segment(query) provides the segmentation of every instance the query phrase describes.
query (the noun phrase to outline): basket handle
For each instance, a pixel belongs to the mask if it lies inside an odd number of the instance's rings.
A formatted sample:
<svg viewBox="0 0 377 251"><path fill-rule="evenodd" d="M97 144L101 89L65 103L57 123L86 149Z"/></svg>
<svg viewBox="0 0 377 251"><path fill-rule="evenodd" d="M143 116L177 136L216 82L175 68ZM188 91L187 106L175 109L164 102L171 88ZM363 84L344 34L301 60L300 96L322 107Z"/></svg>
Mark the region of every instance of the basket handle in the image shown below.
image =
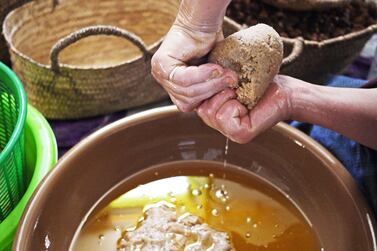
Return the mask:
<svg viewBox="0 0 377 251"><path fill-rule="evenodd" d="M95 35L111 35L115 36L122 37L130 41L136 46L138 47L143 54L144 58L149 58L150 54L145 44L141 38L135 34L131 32L117 27L105 25L98 25L86 27L74 32L59 40L52 48L50 52L51 69L55 72L59 72L59 62L58 58L59 54L63 49L76 42L83 38Z"/></svg>
<svg viewBox="0 0 377 251"><path fill-rule="evenodd" d="M283 59L282 64L282 68L291 64L302 54L304 47L304 42L303 38L299 37L298 38L292 39L285 39L284 42L292 44L293 47L291 52L288 56Z"/></svg>

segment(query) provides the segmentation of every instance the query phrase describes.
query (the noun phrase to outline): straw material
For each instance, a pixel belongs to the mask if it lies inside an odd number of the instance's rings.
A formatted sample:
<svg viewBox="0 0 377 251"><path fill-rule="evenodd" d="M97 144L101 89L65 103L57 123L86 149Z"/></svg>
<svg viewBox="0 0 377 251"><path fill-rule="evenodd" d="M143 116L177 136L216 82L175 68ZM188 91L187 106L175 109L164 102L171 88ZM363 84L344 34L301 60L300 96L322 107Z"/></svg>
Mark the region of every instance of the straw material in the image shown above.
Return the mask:
<svg viewBox="0 0 377 251"><path fill-rule="evenodd" d="M323 83L329 74L339 74L343 72L350 63L358 57L365 44L377 30L377 25L373 25L361 31L351 33L344 36L326 40L319 42L304 40L303 50L300 56L293 63L282 68L281 73L305 80L309 82L321 84ZM287 44L288 39L283 39L283 40L287 46L287 51L292 47Z"/></svg>
<svg viewBox="0 0 377 251"><path fill-rule="evenodd" d="M179 5L178 0L166 0L162 1L148 0L62 0L54 7L51 0L40 0L26 4L10 13L5 20L3 28L5 38L10 46L10 53L14 71L19 75L23 82L30 102L48 118L57 119L79 118L109 113L119 110L142 105L167 97L166 93L153 79L150 73L150 63L151 55L156 51L164 36L169 29L175 18Z"/></svg>
<svg viewBox="0 0 377 251"><path fill-rule="evenodd" d="M31 0L0 0L0 24L2 24L7 14L14 9ZM6 43L4 38L2 34L2 27L0 27L0 60L4 63L9 65L10 61L9 55Z"/></svg>
<svg viewBox="0 0 377 251"><path fill-rule="evenodd" d="M346 4L350 2L352 0L262 0L265 2L276 7L289 10L298 11L306 11L311 10L326 9L330 8L339 7Z"/></svg>

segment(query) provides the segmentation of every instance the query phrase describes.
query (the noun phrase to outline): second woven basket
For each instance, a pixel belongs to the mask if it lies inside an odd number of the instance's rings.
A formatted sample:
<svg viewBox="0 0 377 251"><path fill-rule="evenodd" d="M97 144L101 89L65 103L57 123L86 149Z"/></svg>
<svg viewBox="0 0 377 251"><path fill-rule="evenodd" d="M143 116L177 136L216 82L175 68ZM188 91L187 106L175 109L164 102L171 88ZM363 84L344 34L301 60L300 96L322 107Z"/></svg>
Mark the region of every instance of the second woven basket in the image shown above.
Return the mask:
<svg viewBox="0 0 377 251"><path fill-rule="evenodd" d="M160 1L148 0L144 1L134 0L60 0L58 4L54 7L51 0L42 0L29 3L13 11L6 17L3 27L4 35L9 45L13 69L21 78L29 98L29 102L44 114L47 118L56 119L67 119L87 117L104 114L157 101L167 96L164 90L155 82L150 73L150 63L151 55L155 52L175 18L179 5L178 0L166 0Z"/></svg>

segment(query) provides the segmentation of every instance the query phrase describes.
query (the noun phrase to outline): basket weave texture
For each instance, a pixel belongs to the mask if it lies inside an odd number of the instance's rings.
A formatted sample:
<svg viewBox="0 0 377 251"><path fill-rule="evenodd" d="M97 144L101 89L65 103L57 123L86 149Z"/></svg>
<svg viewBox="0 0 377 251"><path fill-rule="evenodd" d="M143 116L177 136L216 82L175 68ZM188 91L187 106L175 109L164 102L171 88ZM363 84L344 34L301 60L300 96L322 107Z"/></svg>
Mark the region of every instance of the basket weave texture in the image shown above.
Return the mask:
<svg viewBox="0 0 377 251"><path fill-rule="evenodd" d="M297 11L305 11L312 10L325 9L342 6L350 2L352 0L264 0L264 3L265 2L279 8Z"/></svg>
<svg viewBox="0 0 377 251"><path fill-rule="evenodd" d="M11 70L0 62L0 223L4 220L17 205L17 204L22 197L26 189L25 160L24 137L24 128L27 106L26 96L19 80Z"/></svg>
<svg viewBox="0 0 377 251"><path fill-rule="evenodd" d="M180 3L176 0L155 1L151 0L60 0L57 5L53 5L51 0L39 0L24 5L11 12L6 18L3 25L4 35L10 47L11 58L14 71L19 75L24 84L30 102L48 118L53 119L70 119L87 117L104 114L157 101L167 97L166 92L155 82L150 73L150 62L151 56L157 49L174 20Z"/></svg>

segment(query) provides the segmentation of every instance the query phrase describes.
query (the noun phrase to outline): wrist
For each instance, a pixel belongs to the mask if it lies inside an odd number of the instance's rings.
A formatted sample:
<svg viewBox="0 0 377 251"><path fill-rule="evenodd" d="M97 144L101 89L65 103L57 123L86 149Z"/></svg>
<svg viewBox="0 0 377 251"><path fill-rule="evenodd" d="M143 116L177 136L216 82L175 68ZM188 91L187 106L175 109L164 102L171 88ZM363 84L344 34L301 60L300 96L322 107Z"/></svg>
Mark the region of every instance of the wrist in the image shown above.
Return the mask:
<svg viewBox="0 0 377 251"><path fill-rule="evenodd" d="M325 101L321 91L321 87L313 84L312 84L299 80L297 84L294 88L292 93L291 102L291 119L303 122L318 124L327 117Z"/></svg>
<svg viewBox="0 0 377 251"><path fill-rule="evenodd" d="M207 1L199 0L182 0L178 14L176 19L175 24L181 26L190 30L208 33L213 33L217 32L221 29L226 9L231 0L205 0Z"/></svg>

